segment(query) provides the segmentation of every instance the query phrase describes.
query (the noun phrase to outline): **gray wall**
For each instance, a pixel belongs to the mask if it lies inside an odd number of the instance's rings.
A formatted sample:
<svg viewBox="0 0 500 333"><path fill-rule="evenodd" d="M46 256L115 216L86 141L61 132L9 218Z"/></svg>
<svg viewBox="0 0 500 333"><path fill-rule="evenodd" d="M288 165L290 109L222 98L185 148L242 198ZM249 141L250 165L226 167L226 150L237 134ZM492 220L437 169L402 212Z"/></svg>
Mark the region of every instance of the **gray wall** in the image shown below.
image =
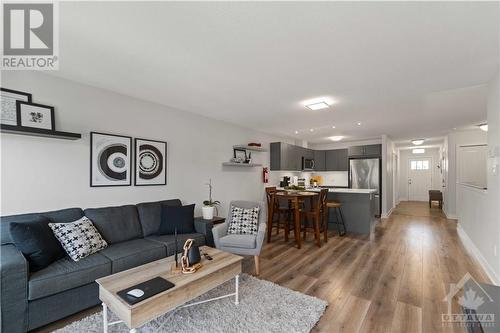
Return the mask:
<svg viewBox="0 0 500 333"><path fill-rule="evenodd" d="M241 127L201 116L69 81L39 72L2 72L2 87L31 92L34 102L55 106L56 129L82 133L82 140L72 141L6 134L1 135L1 215L56 209L75 206L84 207L115 205L180 197L185 203L195 203L199 214L202 201L208 197L206 182L211 177L214 185L213 198L222 201L224 213L230 200L238 199L253 200L262 200L264 196L261 168L223 168L222 163L232 157L232 145L253 142L261 142L267 146L269 142L285 140ZM168 170L166 186L90 188L89 183L89 131L97 131L168 142ZM257 161L269 166L269 153L252 154Z"/></svg>

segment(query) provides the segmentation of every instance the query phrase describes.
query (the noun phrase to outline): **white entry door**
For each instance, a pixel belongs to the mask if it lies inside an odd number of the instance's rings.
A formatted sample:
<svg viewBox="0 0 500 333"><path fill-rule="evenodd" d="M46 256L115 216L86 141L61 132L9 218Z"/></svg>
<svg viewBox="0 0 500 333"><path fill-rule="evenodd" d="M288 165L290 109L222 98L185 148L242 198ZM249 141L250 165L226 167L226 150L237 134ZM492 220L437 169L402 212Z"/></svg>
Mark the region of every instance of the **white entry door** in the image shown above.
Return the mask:
<svg viewBox="0 0 500 333"><path fill-rule="evenodd" d="M428 192L432 187L432 159L429 157L423 157L417 158L409 159L408 170L408 201L428 201Z"/></svg>

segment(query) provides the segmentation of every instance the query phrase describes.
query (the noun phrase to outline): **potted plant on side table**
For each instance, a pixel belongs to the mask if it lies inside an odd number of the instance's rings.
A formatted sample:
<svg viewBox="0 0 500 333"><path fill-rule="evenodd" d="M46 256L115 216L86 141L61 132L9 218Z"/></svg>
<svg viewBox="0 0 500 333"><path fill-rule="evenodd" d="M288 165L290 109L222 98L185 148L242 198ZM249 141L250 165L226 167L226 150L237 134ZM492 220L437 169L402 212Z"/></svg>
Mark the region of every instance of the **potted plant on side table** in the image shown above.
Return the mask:
<svg viewBox="0 0 500 333"><path fill-rule="evenodd" d="M217 210L217 206L221 203L217 200L212 200L212 184L211 179L209 179L209 183L205 184L209 187L209 200L207 200L203 201L203 205L202 209L203 219L210 220L212 220L214 216L214 211Z"/></svg>

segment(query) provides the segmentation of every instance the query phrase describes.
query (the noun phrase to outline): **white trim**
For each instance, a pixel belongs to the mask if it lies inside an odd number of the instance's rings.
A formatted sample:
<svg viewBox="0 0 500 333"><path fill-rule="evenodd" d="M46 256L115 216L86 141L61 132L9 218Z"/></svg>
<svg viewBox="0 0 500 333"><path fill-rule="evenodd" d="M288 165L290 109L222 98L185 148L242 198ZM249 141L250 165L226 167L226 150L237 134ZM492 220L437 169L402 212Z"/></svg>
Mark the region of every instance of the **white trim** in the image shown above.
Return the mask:
<svg viewBox="0 0 500 333"><path fill-rule="evenodd" d="M458 222L457 225L457 232L464 246L469 253L473 256L483 269L493 284L500 285L500 278L486 260L480 251L473 242Z"/></svg>
<svg viewBox="0 0 500 333"><path fill-rule="evenodd" d="M447 219L458 220L458 217L457 216L453 214L449 214L445 209L443 209L443 213L444 213Z"/></svg>
<svg viewBox="0 0 500 333"><path fill-rule="evenodd" d="M387 214L383 214L382 213L381 218L386 218L390 217L390 216L395 208L396 207L392 207Z"/></svg>

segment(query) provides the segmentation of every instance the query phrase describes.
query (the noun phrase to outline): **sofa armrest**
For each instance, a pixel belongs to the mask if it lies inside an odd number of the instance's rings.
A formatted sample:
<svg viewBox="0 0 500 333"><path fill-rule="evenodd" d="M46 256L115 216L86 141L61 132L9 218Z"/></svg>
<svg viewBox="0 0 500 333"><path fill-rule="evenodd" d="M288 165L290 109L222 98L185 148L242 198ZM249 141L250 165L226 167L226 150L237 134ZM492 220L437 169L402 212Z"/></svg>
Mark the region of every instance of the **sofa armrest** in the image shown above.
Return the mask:
<svg viewBox="0 0 500 333"><path fill-rule="evenodd" d="M213 222L210 220L204 220L204 219L200 217L196 217L194 220L195 231L204 235L206 240L206 245L210 246L214 246L213 236L212 234Z"/></svg>
<svg viewBox="0 0 500 333"><path fill-rule="evenodd" d="M28 289L29 267L28 263L20 251L13 244L8 244L0 246L0 269L1 317L1 332L26 332L28 329Z"/></svg>

